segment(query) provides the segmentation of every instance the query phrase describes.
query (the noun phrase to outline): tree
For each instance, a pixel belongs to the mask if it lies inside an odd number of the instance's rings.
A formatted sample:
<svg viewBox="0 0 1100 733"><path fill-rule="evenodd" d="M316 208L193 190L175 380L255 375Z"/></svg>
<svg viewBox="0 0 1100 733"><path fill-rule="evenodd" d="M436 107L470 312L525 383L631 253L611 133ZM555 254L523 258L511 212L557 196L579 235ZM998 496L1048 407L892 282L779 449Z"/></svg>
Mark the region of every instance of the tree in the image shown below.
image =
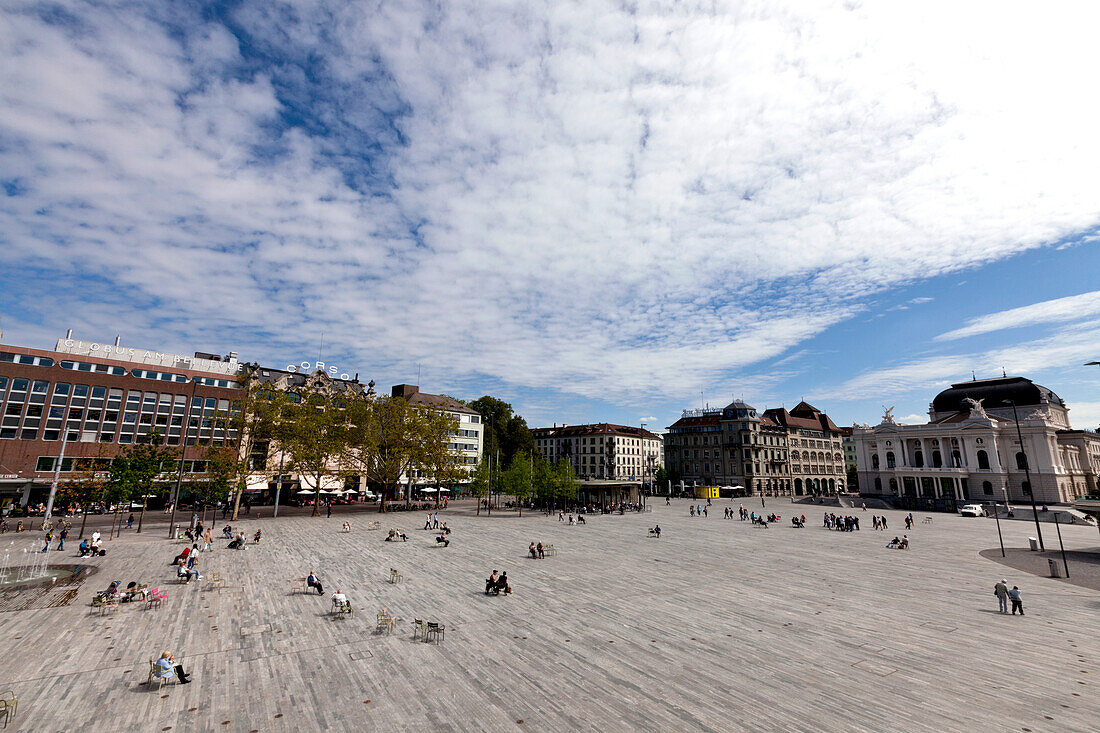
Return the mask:
<svg viewBox="0 0 1100 733"><path fill-rule="evenodd" d="M385 503L387 495L395 496L402 477L409 476L416 465L424 460L423 448L425 433L425 421L420 410L412 406L402 397L383 396L371 400L365 399L353 401L348 407L347 419L350 425L350 438L347 452L348 464L380 488L380 512L386 512Z"/></svg>
<svg viewBox="0 0 1100 733"><path fill-rule="evenodd" d="M521 416L514 414L511 404L487 395L467 403L470 408L476 410L482 417L484 427L484 451L493 456L499 451L501 465L510 465L519 452L535 453L534 441L526 422Z"/></svg>
<svg viewBox="0 0 1100 733"><path fill-rule="evenodd" d="M522 517L522 503L533 493L533 469L532 460L529 453L521 452L516 455L506 471L502 475L502 492L515 496L519 509L519 513Z"/></svg>
<svg viewBox="0 0 1100 733"><path fill-rule="evenodd" d="M203 475L193 486L193 494L196 502L202 505L203 518L205 522L205 511L210 506L215 506L224 499L228 499L234 485L238 468L238 455L236 449L232 447L215 447L211 446L205 451L206 469Z"/></svg>
<svg viewBox="0 0 1100 733"><path fill-rule="evenodd" d="M301 392L299 401L286 400L279 415L277 435L290 458L290 468L298 473L304 485L314 489L314 505L312 516L320 516L320 494L328 478L345 476L344 466L352 435L345 404L329 393L319 392Z"/></svg>
<svg viewBox="0 0 1100 733"><path fill-rule="evenodd" d="M487 455L483 455L476 467L470 478L469 489L470 495L474 497L477 501L476 515L480 517L481 499L490 496L491 490L490 474L491 470Z"/></svg>
<svg viewBox="0 0 1100 733"><path fill-rule="evenodd" d="M570 501L576 501L578 482L572 466L568 461L559 461L553 466L552 482L555 496L561 499L564 505Z"/></svg>
<svg viewBox="0 0 1100 733"><path fill-rule="evenodd" d="M532 473L532 493L546 508L548 514L556 496L556 488L555 467L540 453L535 453Z"/></svg>
<svg viewBox="0 0 1100 733"><path fill-rule="evenodd" d="M418 452L417 462L422 472L434 482L436 490L436 507L439 508L441 491L443 484L455 484L466 476L461 457L451 447L455 433L459 428L460 422L456 416L438 408L418 408L422 439L422 443Z"/></svg>
<svg viewBox="0 0 1100 733"><path fill-rule="evenodd" d="M217 418L225 424L227 441L232 441L236 447L233 479L237 487L235 494L232 520L237 521L241 501L249 477L265 459L268 447L273 439L283 416L291 402L284 393L263 382L251 372L246 372L239 377L242 387L240 399L234 402L229 413L221 415Z"/></svg>
<svg viewBox="0 0 1100 733"><path fill-rule="evenodd" d="M153 432L145 436L146 440L142 444L128 446L111 460L108 475L108 496L117 503L125 502L129 503L135 495L140 496L142 509L137 532L141 532L147 499L162 487L157 486L156 479L163 471L166 463L170 462L176 455L176 451L162 446L162 439L159 433ZM116 507L116 519L119 514Z"/></svg>
<svg viewBox="0 0 1100 733"><path fill-rule="evenodd" d="M101 501L105 493L107 485L107 475L103 470L109 463L109 459L97 458L84 464L84 468L70 477L59 485L58 501L66 506L77 505L82 509L82 522L78 539L83 539L89 506L93 501Z"/></svg>
<svg viewBox="0 0 1100 733"><path fill-rule="evenodd" d="M668 487L669 483L669 476L668 471L663 467L659 467L654 474L654 481L656 486L662 488Z"/></svg>

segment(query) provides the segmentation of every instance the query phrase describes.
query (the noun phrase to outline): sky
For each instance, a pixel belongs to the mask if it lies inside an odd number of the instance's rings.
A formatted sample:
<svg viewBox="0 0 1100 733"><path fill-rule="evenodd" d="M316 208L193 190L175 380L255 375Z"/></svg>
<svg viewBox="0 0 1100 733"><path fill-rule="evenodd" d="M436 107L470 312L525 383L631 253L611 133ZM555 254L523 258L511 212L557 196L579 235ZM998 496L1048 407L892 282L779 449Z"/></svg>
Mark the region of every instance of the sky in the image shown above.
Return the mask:
<svg viewBox="0 0 1100 733"><path fill-rule="evenodd" d="M382 386L419 380L422 389L471 399L487 393L509 401L533 425L609 421L664 429L685 410L743 399L761 409L811 401L840 424L877 423L888 406L904 422L922 422L933 395L953 382L1007 374L1028 376L1063 396L1075 427L1100 426L1100 368L1082 365L1100 358L1100 148L1095 131L1100 101L1094 92L1096 3L720 2L413 0L390 1L88 2L7 0L0 8L0 322L4 342L48 349L70 327L77 338L180 353L237 351L242 359L277 367L320 359Z"/></svg>

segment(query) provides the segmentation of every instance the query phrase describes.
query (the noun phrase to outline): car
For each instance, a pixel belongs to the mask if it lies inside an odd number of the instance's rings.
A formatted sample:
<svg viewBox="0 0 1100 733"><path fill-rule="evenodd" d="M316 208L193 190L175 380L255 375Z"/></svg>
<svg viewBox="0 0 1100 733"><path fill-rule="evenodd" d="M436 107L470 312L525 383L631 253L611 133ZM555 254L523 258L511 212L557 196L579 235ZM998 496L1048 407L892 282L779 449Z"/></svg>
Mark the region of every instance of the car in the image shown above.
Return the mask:
<svg viewBox="0 0 1100 733"><path fill-rule="evenodd" d="M987 514L983 506L979 504L969 504L963 506L959 511L961 516L974 517L985 517Z"/></svg>

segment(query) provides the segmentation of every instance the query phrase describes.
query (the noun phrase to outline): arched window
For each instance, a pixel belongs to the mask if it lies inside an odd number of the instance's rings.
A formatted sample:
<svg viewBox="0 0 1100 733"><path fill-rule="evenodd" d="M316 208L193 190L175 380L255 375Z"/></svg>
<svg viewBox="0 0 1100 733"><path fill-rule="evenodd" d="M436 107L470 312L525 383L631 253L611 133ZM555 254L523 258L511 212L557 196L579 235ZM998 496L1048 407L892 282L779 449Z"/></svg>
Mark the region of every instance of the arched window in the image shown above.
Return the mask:
<svg viewBox="0 0 1100 733"><path fill-rule="evenodd" d="M803 491L802 484L802 479L796 478L794 481L795 494L801 496Z"/></svg>
<svg viewBox="0 0 1100 733"><path fill-rule="evenodd" d="M1016 462L1018 470L1024 470L1028 469L1028 465L1027 461L1026 456L1022 451L1016 453Z"/></svg>
<svg viewBox="0 0 1100 733"><path fill-rule="evenodd" d="M873 469L878 470L880 467L880 462L878 454L872 454L872 465Z"/></svg>
<svg viewBox="0 0 1100 733"><path fill-rule="evenodd" d="M895 468L896 464L895 459L895 454L891 451L886 452L886 460L887 468Z"/></svg>
<svg viewBox="0 0 1100 733"><path fill-rule="evenodd" d="M993 495L993 487L991 481L983 481L982 486L984 496L985 495Z"/></svg>
<svg viewBox="0 0 1100 733"><path fill-rule="evenodd" d="M836 488L835 481L834 479L829 479L829 490L833 492L835 492Z"/></svg>
<svg viewBox="0 0 1100 733"><path fill-rule="evenodd" d="M961 454L959 450L952 450L951 457L952 455L952 466L957 468L962 466L961 459Z"/></svg>
<svg viewBox="0 0 1100 733"><path fill-rule="evenodd" d="M914 466L918 468L924 467L924 458L922 450L917 450L914 455Z"/></svg>
<svg viewBox="0 0 1100 733"><path fill-rule="evenodd" d="M987 452L983 450L979 450L976 455L979 469L984 469L988 470L990 467L990 465Z"/></svg>
<svg viewBox="0 0 1100 733"><path fill-rule="evenodd" d="M941 454L939 450L934 450L932 453L932 461L933 467L937 468L942 467L942 459Z"/></svg>
<svg viewBox="0 0 1100 733"><path fill-rule="evenodd" d="M882 493L882 483L881 478L876 477L874 480L874 484L876 493Z"/></svg>
<svg viewBox="0 0 1100 733"><path fill-rule="evenodd" d="M890 491L893 495L898 493L898 484L896 478L890 478L889 483Z"/></svg>
<svg viewBox="0 0 1100 733"><path fill-rule="evenodd" d="M1031 495L1031 489L1030 482L1026 481L1022 481L1022 490L1025 495Z"/></svg>

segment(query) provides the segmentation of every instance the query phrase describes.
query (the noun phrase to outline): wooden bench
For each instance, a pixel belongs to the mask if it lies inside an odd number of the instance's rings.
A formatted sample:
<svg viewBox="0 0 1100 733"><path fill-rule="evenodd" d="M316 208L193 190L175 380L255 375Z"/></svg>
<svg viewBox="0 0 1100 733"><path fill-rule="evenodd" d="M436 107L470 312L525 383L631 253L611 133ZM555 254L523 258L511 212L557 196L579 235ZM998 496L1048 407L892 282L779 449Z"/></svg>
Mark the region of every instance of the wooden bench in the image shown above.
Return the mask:
<svg viewBox="0 0 1100 733"><path fill-rule="evenodd" d="M388 581L393 584L403 582L403 575L393 568L390 568L390 575Z"/></svg>

